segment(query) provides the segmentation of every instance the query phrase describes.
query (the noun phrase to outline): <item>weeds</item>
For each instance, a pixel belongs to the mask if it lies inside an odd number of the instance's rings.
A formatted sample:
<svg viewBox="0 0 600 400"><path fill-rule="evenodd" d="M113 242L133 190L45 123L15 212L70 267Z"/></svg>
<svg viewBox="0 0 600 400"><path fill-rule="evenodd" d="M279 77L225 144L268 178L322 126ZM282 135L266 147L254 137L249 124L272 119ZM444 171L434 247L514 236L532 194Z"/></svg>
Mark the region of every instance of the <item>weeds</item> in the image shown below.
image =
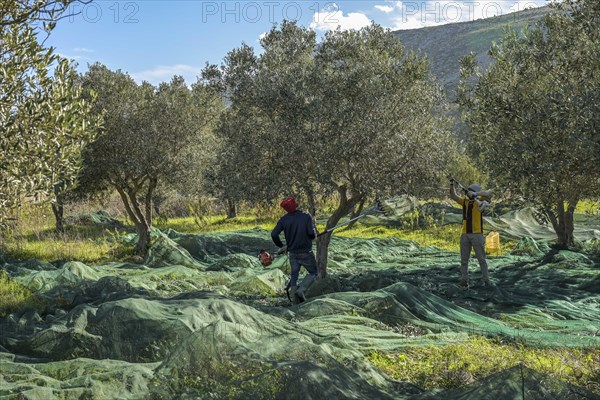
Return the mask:
<svg viewBox="0 0 600 400"><path fill-rule="evenodd" d="M151 380L149 385L153 395L152 398L161 399L172 398L173 393L179 393L183 390L188 398L246 399L267 399L280 398L285 389L287 378L286 373L279 370L270 363L246 359L239 355L221 356L212 356L208 354L202 354L201 358L194 361L193 368L180 369L171 379L167 379L168 384L155 378ZM221 350L221 354L231 354L232 351Z"/></svg>
<svg viewBox="0 0 600 400"><path fill-rule="evenodd" d="M380 226L374 226L356 225L353 229L336 232L336 235L344 237L363 238L388 238L393 237L405 240L411 240L422 246L430 246L435 247L441 250L456 252L460 251L460 239L462 226L458 225L450 225L438 226L426 229L418 229L414 230L408 229L399 229ZM515 249L516 242L512 241L505 241L501 243L501 251L496 255L504 255Z"/></svg>
<svg viewBox="0 0 600 400"><path fill-rule="evenodd" d="M2 232L0 239L0 248L7 256L18 259L34 258L46 261L62 260L71 261L81 261L87 263L97 263L121 258L127 251L126 246L119 241L111 240L116 234L98 225L66 225L64 233L57 233L54 228L54 218L48 205L30 205L22 207L17 223L11 230Z"/></svg>
<svg viewBox="0 0 600 400"><path fill-rule="evenodd" d="M521 363L525 366L600 394L600 350L584 350L568 348L556 348L552 349L527 347L521 344L509 344L492 339L477 336L464 343L452 344L444 346L430 346L413 348L403 353L389 354L374 352L367 357L370 361L388 375L396 379L410 382L425 388L455 388L482 379L491 374L511 367Z"/></svg>
<svg viewBox="0 0 600 400"><path fill-rule="evenodd" d="M14 312L29 308L40 310L43 308L43 303L39 298L26 287L8 277L7 273L4 271L0 271L0 318Z"/></svg>
<svg viewBox="0 0 600 400"><path fill-rule="evenodd" d="M600 215L600 199L586 199L584 200L580 200L577 205L575 212L577 214L583 214L592 216L596 215Z"/></svg>
<svg viewBox="0 0 600 400"><path fill-rule="evenodd" d="M59 234L54 229L54 219L47 205L45 207L37 206L24 207L16 227L11 232L5 232L0 245L5 254L14 258L35 258L48 261L59 260L76 260L88 263L97 263L113 260L126 260L131 250L121 239L126 232L115 230L108 230L98 225L67 225L65 233ZM271 231L281 214L280 210L263 207L250 209L247 214L232 218L227 218L223 215L213 215L203 216L198 212L191 216L157 220L156 227L160 229L170 228L179 232L197 234L211 232L239 231L257 228ZM461 227L457 225L436 225L430 222L428 228L422 229L399 228L382 226L369 226L358 223L351 229L337 229L334 234L341 237L364 238L396 238L414 241L423 246L432 246L441 250L459 252L459 240ZM511 251L515 248L515 242L503 242L499 256ZM319 224L318 228L321 232L325 225Z"/></svg>
<svg viewBox="0 0 600 400"><path fill-rule="evenodd" d="M190 233L198 233L219 232L245 230L257 228L271 230L277 222L277 218L273 217L260 217L253 215L240 216L233 218L227 218L222 215L204 217L204 221L199 226L197 218L189 217L171 218L166 223L156 224L159 229L171 228L179 232Z"/></svg>

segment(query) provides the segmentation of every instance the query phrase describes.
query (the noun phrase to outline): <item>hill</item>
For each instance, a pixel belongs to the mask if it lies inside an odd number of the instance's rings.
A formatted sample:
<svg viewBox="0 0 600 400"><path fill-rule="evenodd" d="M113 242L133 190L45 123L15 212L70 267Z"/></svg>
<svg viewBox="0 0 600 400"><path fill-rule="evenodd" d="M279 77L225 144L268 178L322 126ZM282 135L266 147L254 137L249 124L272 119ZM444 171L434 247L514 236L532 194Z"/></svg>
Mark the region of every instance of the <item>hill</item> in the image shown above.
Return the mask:
<svg viewBox="0 0 600 400"><path fill-rule="evenodd" d="M449 98L455 98L455 92L459 79L459 66L461 58L472 52L476 53L479 64L486 68L490 62L490 58L487 53L492 43L500 40L505 29L509 27L520 29L527 24L531 26L550 11L550 7L542 7L485 19L415 29L395 31L394 33L407 48L427 54L430 60L432 72L446 89Z"/></svg>

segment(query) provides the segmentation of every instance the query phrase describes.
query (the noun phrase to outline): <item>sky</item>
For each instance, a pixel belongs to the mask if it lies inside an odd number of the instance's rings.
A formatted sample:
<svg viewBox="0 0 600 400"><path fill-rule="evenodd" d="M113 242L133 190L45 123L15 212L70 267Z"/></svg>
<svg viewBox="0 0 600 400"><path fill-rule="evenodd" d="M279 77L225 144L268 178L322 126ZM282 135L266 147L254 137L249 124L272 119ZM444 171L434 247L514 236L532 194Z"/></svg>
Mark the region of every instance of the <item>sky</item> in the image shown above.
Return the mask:
<svg viewBox="0 0 600 400"><path fill-rule="evenodd" d="M168 81L175 75L182 75L191 85L206 63L219 64L229 51L245 43L260 51L260 38L275 25L287 18L315 30L320 36L332 29L359 29L372 21L393 30L410 29L471 20L502 15L548 4L547 0L497 0L391 1L381 0L361 1L343 0L332 2L319 0L297 1L260 0L255 1L151 0L122 1L118 0L94 0L88 4L75 3L70 6L69 15L59 22L45 44L54 47L58 53L77 62L77 71L85 73L88 64L99 62L114 70L121 70L128 73L138 82L147 81L153 84Z"/></svg>

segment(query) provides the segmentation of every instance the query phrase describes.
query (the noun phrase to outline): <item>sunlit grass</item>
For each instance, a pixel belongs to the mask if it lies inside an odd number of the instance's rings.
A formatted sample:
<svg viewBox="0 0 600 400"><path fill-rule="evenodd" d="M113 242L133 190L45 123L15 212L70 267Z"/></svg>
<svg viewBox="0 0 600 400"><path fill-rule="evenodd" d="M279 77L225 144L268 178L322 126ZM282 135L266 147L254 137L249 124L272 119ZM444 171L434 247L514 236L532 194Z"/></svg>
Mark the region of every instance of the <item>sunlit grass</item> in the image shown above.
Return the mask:
<svg viewBox="0 0 600 400"><path fill-rule="evenodd" d="M64 260L69 261L80 261L92 264L121 258L128 250L125 245L112 239L116 233L100 226L90 225L66 225L64 234L55 231L54 218L48 205L23 207L18 224L8 231L3 232L0 243L0 248L3 253L12 258L21 259L33 258L46 261Z"/></svg>
<svg viewBox="0 0 600 400"><path fill-rule="evenodd" d="M415 230L391 228L383 226L368 226L359 224L349 230L339 230L335 234L343 237L366 238L389 238L393 237L405 240L412 240L423 246L433 246L442 250L453 251L459 251L459 242L461 231L461 227L457 225L448 225L426 229L421 229Z"/></svg>
<svg viewBox="0 0 600 400"><path fill-rule="evenodd" d="M459 252L460 246L461 225L448 225L416 230L392 228L394 227L365 225L358 223L349 230L342 226L334 231L335 236L366 239L375 238L397 238L405 240L411 240L423 246L431 246L442 250ZM271 231L277 222L277 218L269 217L259 217L253 216L244 216L228 219L224 216L208 216L200 225L191 217L173 218L156 226L162 229L170 228L180 232L199 234L203 233L245 230L257 228ZM502 243L501 250L497 255L503 255L515 248L515 242L509 241ZM321 233L325 228L325 224L318 224L317 228Z"/></svg>
<svg viewBox="0 0 600 400"><path fill-rule="evenodd" d="M600 215L600 199L587 199L583 200L580 200L577 205L575 212L577 214L596 215Z"/></svg>
<svg viewBox="0 0 600 400"><path fill-rule="evenodd" d="M96 240L88 239L80 237L73 237L58 235L54 236L45 236L44 238L23 240L18 239L5 241L3 246L3 250L7 256L14 258L21 259L33 258L46 261L62 260L73 261L81 261L85 263L97 263L111 260L120 251L121 245L115 242L111 243L100 239Z"/></svg>
<svg viewBox="0 0 600 400"><path fill-rule="evenodd" d="M5 271L0 271L0 318L10 313L28 308L36 309L40 310L43 306L42 302L26 287L11 279L7 275Z"/></svg>
<svg viewBox="0 0 600 400"><path fill-rule="evenodd" d="M271 230L277 222L277 219L272 217L259 217L255 215L246 215L233 218L228 218L224 215L218 215L214 216L209 216L205 217L200 221L192 217L171 218L166 221L163 221L156 224L156 228L163 229L170 228L179 232L188 233L194 233L198 234L212 232L219 232L245 230L257 228Z"/></svg>
<svg viewBox="0 0 600 400"><path fill-rule="evenodd" d="M450 388L459 387L521 363L525 366L535 370L586 388L600 394L600 350L584 350L569 348L536 348L515 344L509 344L482 337L474 337L466 342L441 346L415 347L404 352L395 354L376 352L371 353L368 358L371 362L391 377L403 381L407 381L428 389L435 388Z"/></svg>
<svg viewBox="0 0 600 400"><path fill-rule="evenodd" d="M411 240L422 246L430 246L435 247L441 250L457 252L460 251L460 239L462 226L458 225L448 225L432 227L427 229L400 229L381 226L368 226L358 224L350 230L344 230L336 231L336 235L344 237L365 238L388 238L393 237L405 240ZM503 241L499 252L493 255L503 255L513 250L516 244L514 241Z"/></svg>
<svg viewBox="0 0 600 400"><path fill-rule="evenodd" d="M2 251L9 256L15 258L35 258L48 261L61 260L76 260L92 264L121 259L129 255L130 249L114 238L118 234L101 227L92 225L77 225L67 226L65 234L59 234L54 231L54 219L49 207L28 207L21 217L19 224L11 234L4 235L0 244ZM263 211L258 210L233 218L228 218L224 215L213 215L198 217L182 217L156 221L155 226L160 229L170 228L183 233L201 234L211 232L228 232L258 228L270 231L274 227L281 214L278 210ZM436 226L426 229L400 229L395 227L364 225L359 222L350 229L342 226L334 231L335 236L367 239L372 238L396 238L414 241L423 246L432 246L441 250L458 252L461 226L457 225ZM514 249L515 242L502 242L500 256ZM127 231L135 232L134 227L122 220L127 226ZM318 224L319 231L324 230L324 224Z"/></svg>

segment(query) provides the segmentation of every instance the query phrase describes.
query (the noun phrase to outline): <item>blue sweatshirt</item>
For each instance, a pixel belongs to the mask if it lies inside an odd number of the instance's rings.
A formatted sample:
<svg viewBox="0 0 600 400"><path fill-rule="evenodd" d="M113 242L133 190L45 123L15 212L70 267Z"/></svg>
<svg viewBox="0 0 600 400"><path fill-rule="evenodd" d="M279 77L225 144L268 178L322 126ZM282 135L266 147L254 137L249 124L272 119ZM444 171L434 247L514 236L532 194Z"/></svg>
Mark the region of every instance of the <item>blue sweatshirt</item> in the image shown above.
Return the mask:
<svg viewBox="0 0 600 400"><path fill-rule="evenodd" d="M312 250L312 242L316 237L316 230L311 216L307 213L297 210L291 213L288 213L281 218L271 233L272 239L276 246L280 247L284 246L279 237L280 234L283 230L286 241L287 248L289 252L296 253L307 252Z"/></svg>

